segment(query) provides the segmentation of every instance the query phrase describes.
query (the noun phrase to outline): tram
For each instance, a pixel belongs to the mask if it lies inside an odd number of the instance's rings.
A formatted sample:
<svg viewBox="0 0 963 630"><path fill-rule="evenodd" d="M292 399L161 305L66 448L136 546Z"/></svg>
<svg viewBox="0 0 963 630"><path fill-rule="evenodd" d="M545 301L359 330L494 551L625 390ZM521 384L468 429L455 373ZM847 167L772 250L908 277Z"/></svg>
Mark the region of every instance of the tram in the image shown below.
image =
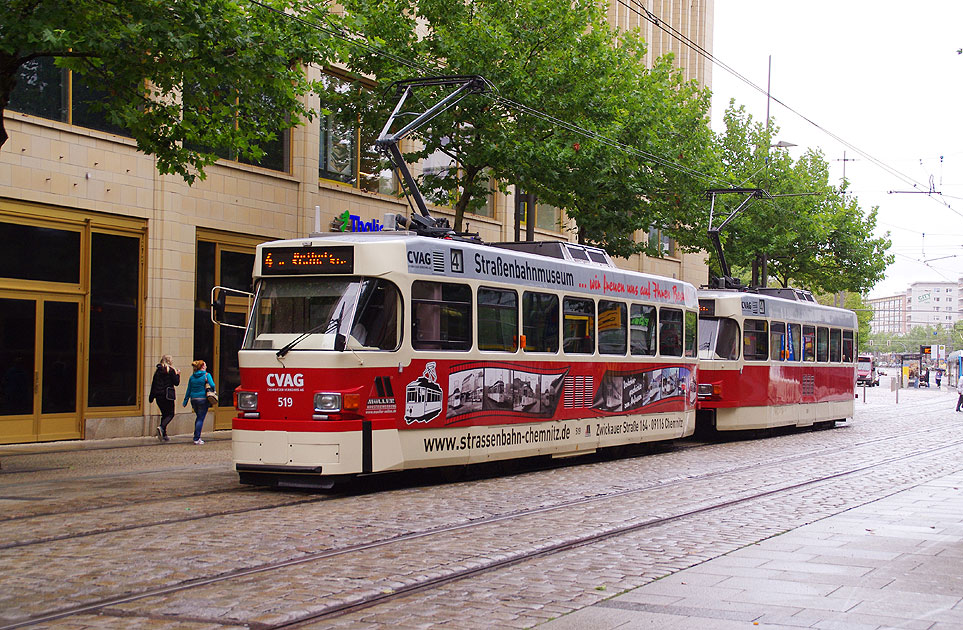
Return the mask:
<svg viewBox="0 0 963 630"><path fill-rule="evenodd" d="M817 304L808 292L791 289L757 289L753 292L733 290L699 290L699 426L722 431L769 429L779 427L831 426L836 420L850 418L854 415L857 318L853 311Z"/></svg>
<svg viewBox="0 0 963 630"><path fill-rule="evenodd" d="M695 286L674 279L619 270L603 250L572 243L536 244L541 254L524 251L525 244L485 245L465 240L425 237L399 229L372 233L335 233L261 244L256 249L254 303L239 353L240 383L234 395L237 414L233 421L233 459L242 484L327 488L339 480L365 474L539 456L568 457L612 446L686 437L695 431L698 306Z"/></svg>

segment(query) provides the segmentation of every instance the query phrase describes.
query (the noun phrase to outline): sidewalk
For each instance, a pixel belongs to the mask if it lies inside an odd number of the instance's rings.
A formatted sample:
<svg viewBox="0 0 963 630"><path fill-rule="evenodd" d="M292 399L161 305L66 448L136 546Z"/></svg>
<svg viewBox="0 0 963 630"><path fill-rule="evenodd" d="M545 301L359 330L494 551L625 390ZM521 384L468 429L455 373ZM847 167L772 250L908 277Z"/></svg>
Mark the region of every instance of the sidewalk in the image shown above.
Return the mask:
<svg viewBox="0 0 963 630"><path fill-rule="evenodd" d="M641 628L719 630L758 628L805 628L860 630L884 628L946 630L963 628L963 470L886 498L794 530L706 562L539 626L548 630L632 630Z"/></svg>

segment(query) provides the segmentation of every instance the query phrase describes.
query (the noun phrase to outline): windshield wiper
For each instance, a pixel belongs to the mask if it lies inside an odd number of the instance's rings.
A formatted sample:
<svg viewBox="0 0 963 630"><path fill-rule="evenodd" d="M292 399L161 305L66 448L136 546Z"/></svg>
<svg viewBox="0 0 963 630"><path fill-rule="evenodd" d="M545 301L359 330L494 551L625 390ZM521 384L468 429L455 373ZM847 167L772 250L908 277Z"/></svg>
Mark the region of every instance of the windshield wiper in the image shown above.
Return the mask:
<svg viewBox="0 0 963 630"><path fill-rule="evenodd" d="M276 356L280 358L284 357L293 347L311 335L321 331L328 333L339 330L344 311L344 305L343 303L337 317L321 324L301 334L290 342L277 351ZM335 345L335 349L338 349L337 339Z"/></svg>

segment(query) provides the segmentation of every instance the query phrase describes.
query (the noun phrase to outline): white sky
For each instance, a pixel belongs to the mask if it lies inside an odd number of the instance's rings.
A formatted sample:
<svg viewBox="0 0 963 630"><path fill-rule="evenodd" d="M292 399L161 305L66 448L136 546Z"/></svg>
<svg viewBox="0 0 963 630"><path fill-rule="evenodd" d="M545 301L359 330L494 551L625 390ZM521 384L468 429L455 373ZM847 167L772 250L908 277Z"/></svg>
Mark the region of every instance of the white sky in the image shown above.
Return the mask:
<svg viewBox="0 0 963 630"><path fill-rule="evenodd" d="M921 0L914 2L878 0L715 0L714 57L762 89L761 93L718 65L713 66L713 130L722 131L722 115L731 97L745 106L755 121L765 122L768 62L772 57L770 94L833 135L828 134L772 100L769 111L780 131L776 138L800 145L787 151L796 159L805 147L821 148L829 164L832 182L842 179L845 153L845 174L863 209L879 206L877 234L889 231L896 259L869 297L880 297L904 291L914 281L956 281L963 276L963 56L955 52L963 46L963 0ZM924 192L930 189L930 177L942 197L919 194L891 194L887 192L913 190L913 184L873 164L854 147L902 174ZM840 137L849 147L831 137Z"/></svg>

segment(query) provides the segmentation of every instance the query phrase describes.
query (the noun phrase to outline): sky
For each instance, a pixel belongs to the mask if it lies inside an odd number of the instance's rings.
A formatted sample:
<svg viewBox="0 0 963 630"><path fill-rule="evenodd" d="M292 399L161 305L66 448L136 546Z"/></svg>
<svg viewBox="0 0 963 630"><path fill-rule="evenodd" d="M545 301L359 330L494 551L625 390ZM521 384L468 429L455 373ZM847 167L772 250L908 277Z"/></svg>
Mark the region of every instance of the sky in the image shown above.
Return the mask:
<svg viewBox="0 0 963 630"><path fill-rule="evenodd" d="M830 181L838 182L845 176L864 211L879 206L876 236L889 232L896 261L886 269L886 277L869 292L869 298L895 295L916 281L956 281L963 277L963 55L956 52L963 47L963 0L919 0L915 2L880 0L715 0L713 56L757 87L752 87L717 64L713 68L712 127L723 132L722 116L731 98L744 105L755 121L765 122L768 99L770 116L780 131L773 138L798 145L787 149L796 160L805 148L820 148L830 167Z"/></svg>

